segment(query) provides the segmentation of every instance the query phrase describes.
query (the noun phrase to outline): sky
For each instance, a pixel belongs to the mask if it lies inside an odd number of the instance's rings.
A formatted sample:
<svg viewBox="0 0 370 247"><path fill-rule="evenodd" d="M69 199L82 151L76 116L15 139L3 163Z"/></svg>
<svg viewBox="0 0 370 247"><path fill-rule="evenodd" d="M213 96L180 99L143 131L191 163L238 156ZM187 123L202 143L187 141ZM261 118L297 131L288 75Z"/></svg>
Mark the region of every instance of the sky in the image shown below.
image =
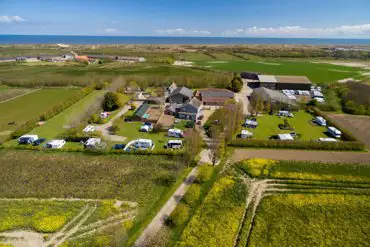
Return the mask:
<svg viewBox="0 0 370 247"><path fill-rule="evenodd" d="M370 38L370 0L227 0L86 0L0 0L0 34L92 35L101 36L109 35L120 36L181 36L244 37L331 38Z"/></svg>

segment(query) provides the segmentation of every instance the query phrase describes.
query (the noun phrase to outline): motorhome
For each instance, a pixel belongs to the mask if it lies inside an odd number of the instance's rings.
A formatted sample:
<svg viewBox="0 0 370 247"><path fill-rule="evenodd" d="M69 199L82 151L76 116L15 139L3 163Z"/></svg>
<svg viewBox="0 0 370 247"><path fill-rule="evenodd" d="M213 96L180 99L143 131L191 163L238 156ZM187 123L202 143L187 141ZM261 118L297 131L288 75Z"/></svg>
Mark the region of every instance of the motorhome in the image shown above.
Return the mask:
<svg viewBox="0 0 370 247"><path fill-rule="evenodd" d="M277 116L286 117L293 117L294 115L288 111L279 111L277 115Z"/></svg>
<svg viewBox="0 0 370 247"><path fill-rule="evenodd" d="M183 147L183 143L182 140L169 140L165 146L165 148L174 149L179 149Z"/></svg>
<svg viewBox="0 0 370 247"><path fill-rule="evenodd" d="M326 126L326 121L323 117L319 116L317 116L316 118L315 116L314 122L321 126Z"/></svg>
<svg viewBox="0 0 370 247"><path fill-rule="evenodd" d="M168 136L170 137L183 138L184 136L184 134L182 130L178 129L169 129L168 132Z"/></svg>
<svg viewBox="0 0 370 247"><path fill-rule="evenodd" d="M21 144L31 144L38 139L38 135L24 135L18 138L18 143Z"/></svg>
<svg viewBox="0 0 370 247"><path fill-rule="evenodd" d="M319 138L318 140L322 142L337 142L337 140L333 138Z"/></svg>
<svg viewBox="0 0 370 247"><path fill-rule="evenodd" d="M62 148L66 143L66 141L64 140L53 140L49 141L48 143L46 143L45 147L55 149Z"/></svg>
<svg viewBox="0 0 370 247"><path fill-rule="evenodd" d="M340 131L334 127L328 127L328 132L332 137L337 138L341 138L341 131Z"/></svg>
<svg viewBox="0 0 370 247"><path fill-rule="evenodd" d="M83 132L87 133L88 132L94 132L95 131L95 127L91 125L87 125L83 130Z"/></svg>
<svg viewBox="0 0 370 247"><path fill-rule="evenodd" d="M84 144L85 147L91 149L95 149L97 147L101 144L101 138L89 138Z"/></svg>
<svg viewBox="0 0 370 247"><path fill-rule="evenodd" d="M252 133L247 130L242 130L241 133L240 137L243 139L245 139L249 138L253 136L253 133Z"/></svg>
<svg viewBox="0 0 370 247"><path fill-rule="evenodd" d="M293 136L290 134L278 134L277 136L279 140L284 140L282 141L290 140L294 140Z"/></svg>

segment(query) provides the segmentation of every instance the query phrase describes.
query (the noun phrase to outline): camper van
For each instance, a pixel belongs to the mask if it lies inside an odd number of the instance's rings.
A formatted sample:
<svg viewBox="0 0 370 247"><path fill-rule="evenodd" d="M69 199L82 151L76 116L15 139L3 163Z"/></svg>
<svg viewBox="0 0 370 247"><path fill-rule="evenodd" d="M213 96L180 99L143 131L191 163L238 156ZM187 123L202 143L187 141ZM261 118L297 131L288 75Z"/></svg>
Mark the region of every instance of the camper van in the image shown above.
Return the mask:
<svg viewBox="0 0 370 247"><path fill-rule="evenodd" d="M152 131L153 127L152 129L152 126L146 125L142 125L139 130L141 132L148 132Z"/></svg>
<svg viewBox="0 0 370 247"><path fill-rule="evenodd" d="M286 117L293 117L293 114L288 111L279 111L277 115L277 116Z"/></svg>
<svg viewBox="0 0 370 247"><path fill-rule="evenodd" d="M321 126L326 126L326 120L322 117L319 116L315 118L314 122Z"/></svg>
<svg viewBox="0 0 370 247"><path fill-rule="evenodd" d="M83 130L83 132L87 133L90 132L94 132L95 131L95 127L91 125L87 125Z"/></svg>
<svg viewBox="0 0 370 247"><path fill-rule="evenodd" d="M241 136L239 136L243 139L246 139L252 137L253 135L254 134L246 130L242 130L241 132Z"/></svg>
<svg viewBox="0 0 370 247"><path fill-rule="evenodd" d="M165 148L172 149L179 149L183 147L183 143L182 140L169 140L165 146Z"/></svg>
<svg viewBox="0 0 370 247"><path fill-rule="evenodd" d="M21 144L31 144L38 139L38 135L24 135L18 138L18 143Z"/></svg>
<svg viewBox="0 0 370 247"><path fill-rule="evenodd" d="M100 118L103 119L108 118L110 116L110 112L101 112L100 114Z"/></svg>
<svg viewBox="0 0 370 247"><path fill-rule="evenodd" d="M318 140L322 142L337 142L337 140L333 138L319 138Z"/></svg>
<svg viewBox="0 0 370 247"><path fill-rule="evenodd" d="M66 141L64 140L53 140L49 141L48 143L46 143L45 147L47 148L58 149L63 147L66 143Z"/></svg>
<svg viewBox="0 0 370 247"><path fill-rule="evenodd" d="M94 149L101 144L101 139L99 138L89 138L84 144L85 147L87 148Z"/></svg>
<svg viewBox="0 0 370 247"><path fill-rule="evenodd" d="M341 131L340 131L334 127L328 127L328 132L332 137L337 138L341 138Z"/></svg>
<svg viewBox="0 0 370 247"><path fill-rule="evenodd" d="M182 138L184 137L184 134L182 130L178 129L169 129L168 131L168 135L169 137Z"/></svg>

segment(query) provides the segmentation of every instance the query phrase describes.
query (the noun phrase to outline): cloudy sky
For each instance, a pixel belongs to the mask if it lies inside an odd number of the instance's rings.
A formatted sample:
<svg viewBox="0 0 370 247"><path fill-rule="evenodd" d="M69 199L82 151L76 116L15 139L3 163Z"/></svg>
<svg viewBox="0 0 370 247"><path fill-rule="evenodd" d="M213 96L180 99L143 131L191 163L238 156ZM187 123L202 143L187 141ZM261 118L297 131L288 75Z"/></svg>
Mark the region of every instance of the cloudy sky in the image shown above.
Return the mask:
<svg viewBox="0 0 370 247"><path fill-rule="evenodd" d="M219 0L72 0L0 0L0 34L96 35L139 36L219 36L242 37L297 37L320 38L370 38L370 0L231 0L227 1Z"/></svg>

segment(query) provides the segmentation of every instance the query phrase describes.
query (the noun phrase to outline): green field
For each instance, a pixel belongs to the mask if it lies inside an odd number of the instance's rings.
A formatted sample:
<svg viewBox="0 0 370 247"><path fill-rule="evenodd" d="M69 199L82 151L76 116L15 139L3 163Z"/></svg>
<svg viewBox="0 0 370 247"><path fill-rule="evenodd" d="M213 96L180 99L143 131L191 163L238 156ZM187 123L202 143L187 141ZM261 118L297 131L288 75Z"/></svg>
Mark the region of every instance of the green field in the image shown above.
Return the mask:
<svg viewBox="0 0 370 247"><path fill-rule="evenodd" d="M258 209L248 246L277 246L281 247L288 246L370 246L369 237L370 231L369 227L370 197L357 195L338 195L334 194L322 195L292 194L287 195L275 195L264 198Z"/></svg>
<svg viewBox="0 0 370 247"><path fill-rule="evenodd" d="M122 231L123 224L115 225L99 233L78 240L83 246L103 246L99 242L103 237L107 242L104 246L115 246L116 237L126 239L137 233L137 231L150 214L154 214L163 201L162 200L172 188L178 178L184 176L184 166L175 159L163 156L106 155L102 156L62 153L56 153L1 150L0 155L0 198L74 198L103 200L103 209L98 207L85 223L89 224L102 218L106 218L117 212L111 209L115 200L127 201L138 204L134 220L131 224L132 229L128 232ZM18 211L14 208L11 214L22 218L23 225L31 224L33 217L32 210L35 206L27 208L27 204L21 204ZM63 202L65 206L65 214L59 214L59 210L52 211L45 207L45 215L65 215L73 205L68 202ZM90 206L94 206L94 202L89 202ZM68 246L76 246L68 242ZM27 210L30 216L27 219ZM0 214L0 226L1 224L1 212Z"/></svg>
<svg viewBox="0 0 370 247"><path fill-rule="evenodd" d="M316 140L319 138L323 138L328 136L324 133L327 131L327 127L312 125L308 122L313 119L312 115L302 110L297 112L293 112L294 116L293 118L286 118L294 129L293 131L289 130L279 130L278 124L284 124L284 118L279 117L275 115L270 115L266 114L262 116L257 117L258 125L257 129L247 129L254 134L253 139L263 140L267 140L273 135L285 133L289 133L294 132L301 135L299 140Z"/></svg>
<svg viewBox="0 0 370 247"><path fill-rule="evenodd" d="M68 89L55 88L51 89L42 89L26 95L4 103L0 103L0 112L2 116L0 122L0 130L3 131L10 130L14 130L18 126L32 119L38 118L41 114L51 109L55 106L60 105L64 101L78 94L79 90L77 89ZM8 123L13 121L18 125L8 125Z"/></svg>
<svg viewBox="0 0 370 247"><path fill-rule="evenodd" d="M331 83L346 78L360 78L364 77L360 73L363 69L342 66L320 63L316 63L300 61L267 60L243 61L229 61L225 59L225 61L197 61L196 65L204 66L220 70L238 72L248 71L274 75L286 75L307 76L313 83Z"/></svg>
<svg viewBox="0 0 370 247"><path fill-rule="evenodd" d="M172 137L168 137L167 132L168 131L153 133L149 132L149 133L139 131L140 127L144 124L141 122L126 122L125 123L123 119L119 119L115 122L120 128L120 130L116 134L127 138L125 141L126 145L129 141L137 139L150 139L154 142L155 146L154 150L164 150L164 146L167 142L169 140L173 140L177 138ZM177 123L176 127L182 129L184 129L184 125L178 124Z"/></svg>
<svg viewBox="0 0 370 247"><path fill-rule="evenodd" d="M44 138L50 139L55 138L59 134L60 134L65 130L64 126L70 124L70 121L76 116L88 108L91 103L93 103L96 98L104 94L106 91L93 91L92 93L86 96L76 103L59 114L47 121L43 125L36 128L29 133L36 134Z"/></svg>

